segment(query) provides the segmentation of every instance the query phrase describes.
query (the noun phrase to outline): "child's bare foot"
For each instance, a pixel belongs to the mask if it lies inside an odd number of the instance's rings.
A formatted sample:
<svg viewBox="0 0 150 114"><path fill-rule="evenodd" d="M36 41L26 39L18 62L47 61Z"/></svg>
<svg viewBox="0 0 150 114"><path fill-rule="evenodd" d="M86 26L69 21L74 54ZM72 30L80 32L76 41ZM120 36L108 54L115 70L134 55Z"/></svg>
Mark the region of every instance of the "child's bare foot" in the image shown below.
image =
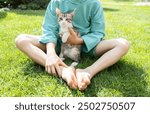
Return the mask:
<svg viewBox="0 0 150 114"><path fill-rule="evenodd" d="M62 71L62 79L65 80L70 88L75 89L77 88L77 80L75 74L75 68L73 67L66 67L68 68L63 68Z"/></svg>
<svg viewBox="0 0 150 114"><path fill-rule="evenodd" d="M79 90L83 91L84 90L85 90L90 83L91 77L91 75L88 70L84 69L76 69L76 74L78 85Z"/></svg>

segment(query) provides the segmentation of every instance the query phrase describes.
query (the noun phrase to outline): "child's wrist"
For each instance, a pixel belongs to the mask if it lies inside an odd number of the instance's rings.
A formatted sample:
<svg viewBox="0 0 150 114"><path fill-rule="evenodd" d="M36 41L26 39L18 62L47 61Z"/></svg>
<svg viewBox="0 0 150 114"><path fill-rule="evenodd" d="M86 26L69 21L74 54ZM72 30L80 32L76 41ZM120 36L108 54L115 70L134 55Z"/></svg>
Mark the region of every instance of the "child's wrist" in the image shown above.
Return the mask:
<svg viewBox="0 0 150 114"><path fill-rule="evenodd" d="M49 55L56 54L55 49L55 44L51 43L49 43L46 45L47 51L47 55Z"/></svg>

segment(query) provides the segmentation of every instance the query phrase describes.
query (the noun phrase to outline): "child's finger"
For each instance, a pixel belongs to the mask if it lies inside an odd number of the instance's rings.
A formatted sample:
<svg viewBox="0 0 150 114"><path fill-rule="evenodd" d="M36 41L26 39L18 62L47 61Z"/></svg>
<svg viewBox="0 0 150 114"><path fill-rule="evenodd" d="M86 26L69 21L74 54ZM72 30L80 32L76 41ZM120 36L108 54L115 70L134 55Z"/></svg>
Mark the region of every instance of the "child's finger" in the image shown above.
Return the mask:
<svg viewBox="0 0 150 114"><path fill-rule="evenodd" d="M75 33L73 29L71 28L69 28L69 30L70 34L76 35L75 34Z"/></svg>
<svg viewBox="0 0 150 114"><path fill-rule="evenodd" d="M51 66L50 69L51 69L51 73L55 76L57 76L56 71L54 66Z"/></svg>
<svg viewBox="0 0 150 114"><path fill-rule="evenodd" d="M57 71L58 76L61 77L61 71L59 65L55 65L55 67Z"/></svg>
<svg viewBox="0 0 150 114"><path fill-rule="evenodd" d="M60 65L66 67L68 67L62 60L60 64Z"/></svg>
<svg viewBox="0 0 150 114"><path fill-rule="evenodd" d="M48 65L47 67L47 71L50 75L52 73L51 70L51 69Z"/></svg>

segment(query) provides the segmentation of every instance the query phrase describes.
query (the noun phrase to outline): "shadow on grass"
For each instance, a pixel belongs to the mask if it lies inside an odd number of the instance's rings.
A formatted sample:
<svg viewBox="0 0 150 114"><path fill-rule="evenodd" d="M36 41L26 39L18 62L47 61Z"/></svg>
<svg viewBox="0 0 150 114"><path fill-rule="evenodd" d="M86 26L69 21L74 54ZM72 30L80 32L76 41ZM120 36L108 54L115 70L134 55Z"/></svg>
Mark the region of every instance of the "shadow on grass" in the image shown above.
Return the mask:
<svg viewBox="0 0 150 114"><path fill-rule="evenodd" d="M147 86L148 86L146 81L145 80L146 74L142 68L139 68L131 64L129 64L123 61L120 61L115 65L105 70L98 74L97 75L97 76L92 79L91 84L88 89L84 92L84 95L87 97L96 97L100 96L105 97L115 96L132 97L143 97L150 96L150 92L147 91Z"/></svg>
<svg viewBox="0 0 150 114"><path fill-rule="evenodd" d="M114 12L119 11L119 9L107 8L103 8L104 11L109 12Z"/></svg>
<svg viewBox="0 0 150 114"><path fill-rule="evenodd" d="M24 71L24 75L29 75L34 78L35 78L39 75L44 73L44 68L41 66L33 62L28 62L25 67L24 66L22 70ZM35 75L34 76L34 74L35 74ZM38 74L38 75L37 76L37 74Z"/></svg>
<svg viewBox="0 0 150 114"><path fill-rule="evenodd" d="M83 92L81 92L77 90L72 90L70 89L71 94L75 97L79 96L92 97L113 97L117 96L130 97L143 97L150 96L150 92L147 91L147 83L145 80L145 78L146 74L142 68L139 68L131 64L129 64L123 61L120 61L120 62L96 75L92 80L91 83L87 89ZM37 78L43 76L48 76L45 71L43 67L40 66L35 63L28 61L30 62L26 63L24 69L23 67L24 75L29 75L33 78ZM90 58L84 57L78 66L80 68L84 68L88 66L93 63L96 59L94 60ZM62 86L66 85L64 81L63 82L58 78L53 77L55 80L56 78L57 84L58 84ZM57 95L60 96L62 95Z"/></svg>
<svg viewBox="0 0 150 114"><path fill-rule="evenodd" d="M0 19L2 19L6 17L7 16L7 12L3 11L0 11Z"/></svg>

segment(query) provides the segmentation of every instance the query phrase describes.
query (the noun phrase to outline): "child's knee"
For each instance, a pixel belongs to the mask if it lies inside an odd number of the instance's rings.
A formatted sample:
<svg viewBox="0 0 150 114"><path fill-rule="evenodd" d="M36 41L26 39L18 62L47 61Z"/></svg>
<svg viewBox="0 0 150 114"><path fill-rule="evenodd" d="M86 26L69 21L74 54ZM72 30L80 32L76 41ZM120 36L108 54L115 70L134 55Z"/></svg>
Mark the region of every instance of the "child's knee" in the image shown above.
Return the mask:
<svg viewBox="0 0 150 114"><path fill-rule="evenodd" d="M17 36L15 40L15 43L17 47L18 48L23 45L27 42L27 39L25 34L21 34Z"/></svg>
<svg viewBox="0 0 150 114"><path fill-rule="evenodd" d="M118 45L123 51L127 52L128 51L130 47L130 44L126 39L120 38L118 39L117 40L117 45L118 43L117 47Z"/></svg>

